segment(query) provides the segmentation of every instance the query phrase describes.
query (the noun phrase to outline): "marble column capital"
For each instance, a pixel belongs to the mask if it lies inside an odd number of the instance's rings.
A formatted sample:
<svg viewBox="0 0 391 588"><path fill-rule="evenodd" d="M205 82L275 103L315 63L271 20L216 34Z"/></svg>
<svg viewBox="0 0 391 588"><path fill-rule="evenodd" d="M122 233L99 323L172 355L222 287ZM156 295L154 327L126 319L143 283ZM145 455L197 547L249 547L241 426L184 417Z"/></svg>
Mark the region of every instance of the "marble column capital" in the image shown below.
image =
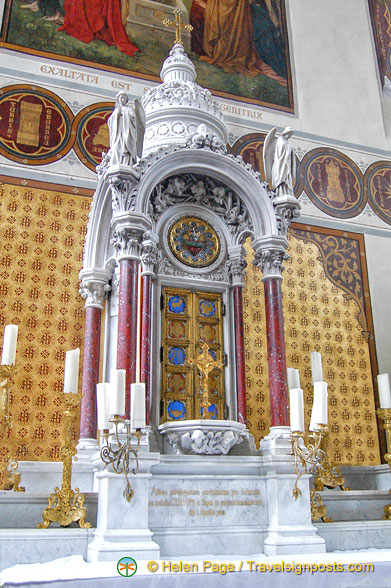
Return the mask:
<svg viewBox="0 0 391 588"><path fill-rule="evenodd" d="M238 256L232 257L230 256L227 262L228 271L231 277L231 281L233 286L237 286L244 287L243 277L245 273L245 269L247 266L247 262L242 254Z"/></svg>
<svg viewBox="0 0 391 588"><path fill-rule="evenodd" d="M131 213L125 212L113 215L112 222L112 234L111 243L116 251L116 255L118 262L122 259L131 259L140 262L141 248L143 236L150 228L150 221L144 214L138 213Z"/></svg>
<svg viewBox="0 0 391 588"><path fill-rule="evenodd" d="M113 214L128 212L134 211L137 195L137 191L139 179L139 175L129 166L120 165L118 166L109 167L106 172L105 178L111 188Z"/></svg>
<svg viewBox="0 0 391 588"><path fill-rule="evenodd" d="M270 236L259 239L253 242L254 254L254 265L260 268L263 273L263 281L273 278L282 280L283 265L283 261L290 258L286 251L289 243L285 237L278 235L272 235Z"/></svg>
<svg viewBox="0 0 391 588"><path fill-rule="evenodd" d="M287 237L289 227L291 222L296 218L300 216L300 205L298 201L294 196L286 195L278 196L273 200L273 205L275 210L278 230L279 234L285 237Z"/></svg>
<svg viewBox="0 0 391 588"><path fill-rule="evenodd" d="M79 277L81 282L81 286L79 292L86 301L85 304L85 308L92 307L103 310L105 297L112 287L108 283L111 278L111 274L109 271L100 269L88 269L86 270L81 270Z"/></svg>
<svg viewBox="0 0 391 588"><path fill-rule="evenodd" d="M157 245L159 240L157 235L146 232L144 235L144 239L142 243L141 250L142 276L150 275L153 279L155 275L155 267L158 262L158 255L159 251Z"/></svg>

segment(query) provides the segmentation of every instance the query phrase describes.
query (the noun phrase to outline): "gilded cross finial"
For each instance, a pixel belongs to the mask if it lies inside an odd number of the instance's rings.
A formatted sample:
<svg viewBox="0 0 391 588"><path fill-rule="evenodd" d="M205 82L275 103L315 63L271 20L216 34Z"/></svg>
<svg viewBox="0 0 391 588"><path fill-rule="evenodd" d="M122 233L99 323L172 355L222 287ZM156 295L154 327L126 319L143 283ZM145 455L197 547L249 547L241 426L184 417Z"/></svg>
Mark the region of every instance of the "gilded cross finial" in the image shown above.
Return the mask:
<svg viewBox="0 0 391 588"><path fill-rule="evenodd" d="M208 410L210 404L209 399L208 382L208 378L211 371L215 368L222 368L224 364L220 361L214 360L211 356L209 352L209 346L205 341L202 346L202 351L197 359L189 359L188 362L191 365L196 365L201 373L202 377L202 384L201 389L202 399L200 405L204 408L203 415L204 419L208 418L207 410Z"/></svg>
<svg viewBox="0 0 391 588"><path fill-rule="evenodd" d="M175 21L171 21L170 19L166 19L162 21L162 25L163 24L168 27L176 27L176 33L175 44L183 44L181 36L181 30L183 29L191 32L193 29L192 25L188 24L182 24L182 16L183 12L177 9L173 11L175 16Z"/></svg>

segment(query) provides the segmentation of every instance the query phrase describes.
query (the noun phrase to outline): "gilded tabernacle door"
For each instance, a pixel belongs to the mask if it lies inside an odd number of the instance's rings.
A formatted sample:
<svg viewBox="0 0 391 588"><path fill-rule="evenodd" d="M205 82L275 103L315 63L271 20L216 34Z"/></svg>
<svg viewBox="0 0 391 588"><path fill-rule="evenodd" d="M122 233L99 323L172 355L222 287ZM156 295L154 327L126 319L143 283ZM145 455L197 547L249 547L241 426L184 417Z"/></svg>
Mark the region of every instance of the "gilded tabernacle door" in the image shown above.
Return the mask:
<svg viewBox="0 0 391 588"><path fill-rule="evenodd" d="M223 311L222 294L202 292L172 288L162 288L162 345L161 349L162 369L162 422L179 420L202 419L204 409L200 403L202 391L202 379L196 365L190 365L189 360L195 360L203 353L202 344L207 343L211 360L224 363L222 315ZM208 376L208 390L209 398L208 419L224 419L224 368L215 367Z"/></svg>

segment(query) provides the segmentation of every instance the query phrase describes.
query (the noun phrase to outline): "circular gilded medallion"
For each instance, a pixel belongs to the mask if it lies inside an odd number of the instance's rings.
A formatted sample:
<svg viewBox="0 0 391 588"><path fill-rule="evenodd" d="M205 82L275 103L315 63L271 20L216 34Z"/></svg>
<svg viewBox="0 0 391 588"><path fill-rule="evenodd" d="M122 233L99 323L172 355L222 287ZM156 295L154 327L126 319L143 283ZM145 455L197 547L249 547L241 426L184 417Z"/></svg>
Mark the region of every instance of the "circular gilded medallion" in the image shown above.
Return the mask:
<svg viewBox="0 0 391 588"><path fill-rule="evenodd" d="M71 134L71 123L74 117L69 107L54 93L43 88L29 85L15 85L4 87L0 91L0 153L7 158L28 165L40 165L47 164L60 159L69 152L73 145L74 141Z"/></svg>
<svg viewBox="0 0 391 588"><path fill-rule="evenodd" d="M376 214L386 223L391 224L391 163L388 161L381 161L373 164L367 169L364 178L364 186L369 199L369 204Z"/></svg>
<svg viewBox="0 0 391 588"><path fill-rule="evenodd" d="M196 217L184 217L174 223L169 230L168 235L168 241L170 249L174 256L180 261L188 266L200 268L208 266L215 262L219 255L220 251L220 240L215 230L206 222Z"/></svg>

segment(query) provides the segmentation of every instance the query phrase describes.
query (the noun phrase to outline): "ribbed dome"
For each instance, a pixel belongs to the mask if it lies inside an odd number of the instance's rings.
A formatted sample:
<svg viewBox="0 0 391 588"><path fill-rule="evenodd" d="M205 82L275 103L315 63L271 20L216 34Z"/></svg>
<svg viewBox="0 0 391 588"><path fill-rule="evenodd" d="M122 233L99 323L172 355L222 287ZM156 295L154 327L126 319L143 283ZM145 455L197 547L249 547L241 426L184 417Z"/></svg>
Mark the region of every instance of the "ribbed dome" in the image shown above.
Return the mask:
<svg viewBox="0 0 391 588"><path fill-rule="evenodd" d="M175 44L170 53L169 57L164 61L160 75L163 83L156 87L149 89L143 97L141 101L146 114L146 131L144 141L143 156L164 145L173 144L184 144L196 131L200 124L205 125L207 132L218 137L225 146L227 139L227 131L223 115L217 102L213 97L210 91L195 83L196 75L195 67L185 52L184 47L180 44Z"/></svg>

